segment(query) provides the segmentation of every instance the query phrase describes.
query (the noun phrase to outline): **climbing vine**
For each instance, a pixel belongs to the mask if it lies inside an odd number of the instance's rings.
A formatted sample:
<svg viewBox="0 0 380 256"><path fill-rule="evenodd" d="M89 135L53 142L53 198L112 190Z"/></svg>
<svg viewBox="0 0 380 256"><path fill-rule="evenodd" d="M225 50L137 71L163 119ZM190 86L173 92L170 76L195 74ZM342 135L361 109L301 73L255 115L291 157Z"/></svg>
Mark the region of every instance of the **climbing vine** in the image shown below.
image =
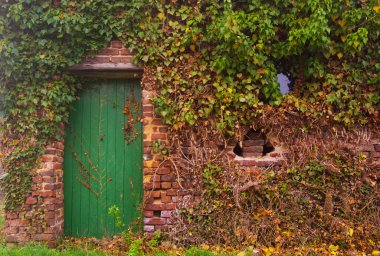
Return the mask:
<svg viewBox="0 0 380 256"><path fill-rule="evenodd" d="M0 91L3 96L1 107L4 113L4 120L1 156L6 173L3 177L1 183L5 192L6 207L9 211L21 205L25 197L31 190L33 171L44 148L50 141L62 139L61 124L67 121L69 108L75 98L80 83L69 73L69 67L80 62L85 55L91 55L105 47L110 40L116 38L135 50L136 61L146 67L146 75L154 79L146 79L144 86L151 82L158 94L153 100L156 112L175 132L191 127L207 127L207 132L224 137L238 135L241 127L261 124L264 130L269 130L274 115L278 116L277 124L286 123L292 132L309 131L328 127L353 129L361 124L376 130L379 124L380 90L380 46L378 42L380 31L380 4L378 0L359 1L343 0L265 1L261 0L225 1L136 0L126 1L97 0L87 1L52 0L2 0L0 7ZM277 77L280 72L292 79L291 92L286 95L281 95ZM216 167L208 166L210 176L219 175ZM131 116L132 108L124 110L126 115ZM131 129L127 123L125 130Z"/></svg>

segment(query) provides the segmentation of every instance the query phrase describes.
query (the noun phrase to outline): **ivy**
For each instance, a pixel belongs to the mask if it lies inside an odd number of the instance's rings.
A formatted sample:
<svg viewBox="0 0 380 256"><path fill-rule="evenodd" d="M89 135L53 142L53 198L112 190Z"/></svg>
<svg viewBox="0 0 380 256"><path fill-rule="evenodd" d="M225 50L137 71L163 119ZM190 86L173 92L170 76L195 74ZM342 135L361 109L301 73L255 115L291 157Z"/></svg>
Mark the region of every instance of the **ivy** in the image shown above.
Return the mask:
<svg viewBox="0 0 380 256"><path fill-rule="evenodd" d="M166 123L177 129L189 126L209 126L211 130L231 136L237 133L241 126L251 125L255 118L262 117L274 109L287 114L298 113L311 122L341 124L351 127L357 124L379 125L380 85L380 50L378 42L380 28L379 4L377 0L357 1L306 0L302 1L258 0L230 1L165 1L143 0L122 1L96 0L91 1L45 0L2 0L0 8L0 87L4 97L2 104L4 111L4 156L5 168L8 174L3 180L7 195L6 208L13 209L21 203L23 196L30 192L31 177L30 173L43 149L50 141L62 138L60 123L67 121L68 109L73 101L79 84L68 72L69 67L80 62L84 55L91 55L104 48L111 39L117 38L136 50L136 60L151 70L156 82L159 94L153 101L156 111ZM284 96L280 93L277 74L282 72L290 75L294 82L291 93Z"/></svg>

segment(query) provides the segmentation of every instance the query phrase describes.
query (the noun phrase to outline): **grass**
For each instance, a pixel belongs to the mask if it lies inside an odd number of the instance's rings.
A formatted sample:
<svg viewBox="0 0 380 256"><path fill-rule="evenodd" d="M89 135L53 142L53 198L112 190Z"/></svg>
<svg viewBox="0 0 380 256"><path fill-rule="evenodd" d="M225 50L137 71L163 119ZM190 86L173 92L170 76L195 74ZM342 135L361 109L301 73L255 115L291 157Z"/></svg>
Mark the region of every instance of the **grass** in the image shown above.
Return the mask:
<svg viewBox="0 0 380 256"><path fill-rule="evenodd" d="M86 251L81 249L75 248L65 251L58 251L54 249L50 249L45 246L41 245L32 245L32 244L24 247L18 248L15 247L13 248L0 247L0 255L21 256L67 256L71 255L78 256L102 256L107 254L97 251Z"/></svg>
<svg viewBox="0 0 380 256"><path fill-rule="evenodd" d="M20 248L16 247L10 248L4 247L0 247L0 256L4 255L15 256L72 256L102 256L111 255L104 252L92 250L85 250L77 248L73 248L62 251L59 251L55 249L50 249L43 245L31 244ZM158 252L148 255L155 256L169 256L173 255L196 256L221 256L224 254L217 254L210 251L196 248L192 248L179 254L178 253ZM137 256L142 256L145 254L138 253L125 252L120 255Z"/></svg>

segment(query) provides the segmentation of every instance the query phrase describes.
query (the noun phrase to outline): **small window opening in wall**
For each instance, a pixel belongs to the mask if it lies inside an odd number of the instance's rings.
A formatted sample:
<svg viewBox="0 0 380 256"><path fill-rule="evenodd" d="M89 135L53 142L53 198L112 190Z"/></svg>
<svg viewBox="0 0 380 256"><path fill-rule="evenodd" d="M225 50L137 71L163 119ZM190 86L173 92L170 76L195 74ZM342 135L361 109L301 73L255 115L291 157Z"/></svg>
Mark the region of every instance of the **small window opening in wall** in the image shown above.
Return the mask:
<svg viewBox="0 0 380 256"><path fill-rule="evenodd" d="M290 78L290 75L287 75L283 73L279 73L278 75L277 73L277 80L279 84L282 95L289 93L289 92L291 89L291 84L292 82Z"/></svg>
<svg viewBox="0 0 380 256"><path fill-rule="evenodd" d="M238 142L233 150L234 153L239 156L246 157L257 157L264 156L269 153L273 151L274 151L274 147L267 138L265 134L263 132L252 129L250 129L243 138L243 140Z"/></svg>

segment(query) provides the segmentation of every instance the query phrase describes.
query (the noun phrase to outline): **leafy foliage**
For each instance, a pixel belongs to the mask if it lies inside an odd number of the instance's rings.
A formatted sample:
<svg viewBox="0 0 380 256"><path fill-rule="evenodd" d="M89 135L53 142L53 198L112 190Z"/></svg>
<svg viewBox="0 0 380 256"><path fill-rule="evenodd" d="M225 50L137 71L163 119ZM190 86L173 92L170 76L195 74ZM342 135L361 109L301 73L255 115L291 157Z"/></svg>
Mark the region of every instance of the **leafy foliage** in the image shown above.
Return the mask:
<svg viewBox="0 0 380 256"><path fill-rule="evenodd" d="M321 155L308 155L309 160L294 167L292 163L285 164L283 168L273 167L267 170L261 170L257 168L242 169L226 164L226 159L210 158L215 160L207 162L199 169L181 170L183 179L190 175L197 177L193 179L189 202L196 200L196 203L184 206L176 222L179 227L172 232L172 236L183 244L216 244L235 248L252 246L256 248L266 248L267 255L283 254L288 251L289 255L297 248L304 252L299 255L306 255L304 250L308 248L309 252L321 253L328 243L334 251L347 252L371 252L379 246L379 228L375 226L379 219L377 208L379 191L376 187L376 171L378 164L371 169L364 154L354 157L347 153L319 148ZM362 177L366 177L367 182L363 182Z"/></svg>
<svg viewBox="0 0 380 256"><path fill-rule="evenodd" d="M22 204L25 195L30 192L32 172L43 149L50 141L62 139L60 124L66 121L69 107L74 100L79 83L71 77L68 68L77 63L87 54L94 54L101 49L113 38L117 38L136 50L136 58L154 79L147 80L144 86L153 86L159 93L153 102L159 115L176 130L192 127L206 127L211 135L237 135L241 126L256 125L257 120L268 119L275 113L283 121L295 120L292 127L301 134L313 128L341 125L353 127L359 124L375 127L379 124L380 86L380 50L378 42L380 30L380 4L378 0L358 1L305 0L301 1L260 0L226 1L137 0L125 1L97 0L87 1L51 0L2 0L0 8L0 90L4 96L1 104L4 111L4 167L7 173L2 182L6 195L6 209L15 209ZM270 229L259 234L269 234L269 242L279 236L277 227L288 216L314 216L312 223L300 224L300 229L322 225L315 221L324 196L318 191L333 189L342 193L359 179L356 163L351 157L339 163L340 175L330 175L321 163L328 160L310 155L311 160L290 168L288 172L273 173L264 179L264 184L256 198L244 198L247 207L260 216L253 221L266 221L264 227L274 223ZM238 209L236 204L231 206L224 200L232 200L231 186L224 182L225 168L221 165L203 165L200 177L207 189L205 195L216 208L207 209L214 215L228 209ZM302 214L294 215L285 208L286 216L282 212L270 213L254 208L258 202L267 208L269 204L283 210L276 195L292 201ZM280 92L276 75L281 72L289 75L293 82L291 94L283 96ZM305 191L305 197L290 196L287 191L302 191L306 185L312 185L312 189ZM357 185L354 195L372 194L371 188ZM205 215L194 215L199 222L216 224L208 218L210 212L204 212ZM313 233L316 228L308 230L310 237L324 237L322 232ZM201 231L217 237L218 232L205 228ZM365 210L373 209L359 203L358 207ZM321 230L327 232L329 227L322 226ZM339 161L339 156L327 161ZM344 186L340 186L336 180L342 180ZM348 238L334 238L337 242ZM156 148L162 152L161 146L157 143ZM363 238L372 236L364 233Z"/></svg>
<svg viewBox="0 0 380 256"><path fill-rule="evenodd" d="M356 123L377 123L379 106L379 47L376 42L379 36L379 10L377 1L367 1L360 5L352 1L272 1L204 1L175 3L147 1L139 10L141 18L131 20L134 25L132 37L127 33L121 36L130 46L138 45L137 57L147 64L152 65L159 85L160 94L154 101L157 111L166 122L175 128L202 123L208 125L210 117L214 119L214 126L220 131L233 133L239 126L250 124L252 118L265 112L264 107L268 105L289 112L301 112L306 118L337 122L350 126ZM284 97L280 93L276 75L281 72L286 73L296 82L293 87L293 93Z"/></svg>

